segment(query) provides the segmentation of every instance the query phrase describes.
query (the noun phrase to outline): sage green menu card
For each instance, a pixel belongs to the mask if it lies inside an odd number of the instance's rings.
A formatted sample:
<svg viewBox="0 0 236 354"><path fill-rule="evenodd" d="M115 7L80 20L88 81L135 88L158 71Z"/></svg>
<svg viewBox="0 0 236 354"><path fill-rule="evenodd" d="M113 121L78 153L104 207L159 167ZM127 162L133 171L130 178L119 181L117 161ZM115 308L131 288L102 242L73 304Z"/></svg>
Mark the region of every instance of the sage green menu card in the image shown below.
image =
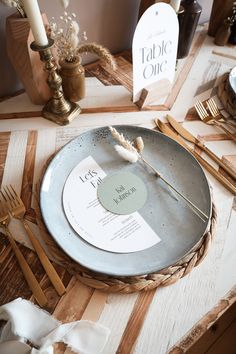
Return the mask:
<svg viewBox="0 0 236 354"><path fill-rule="evenodd" d="M134 174L129 172L120 172L114 175L105 177L102 182L98 187L97 191L99 200L104 207L110 211L117 214L130 214L142 208L147 200L147 190L145 185L143 181L138 177Z"/></svg>

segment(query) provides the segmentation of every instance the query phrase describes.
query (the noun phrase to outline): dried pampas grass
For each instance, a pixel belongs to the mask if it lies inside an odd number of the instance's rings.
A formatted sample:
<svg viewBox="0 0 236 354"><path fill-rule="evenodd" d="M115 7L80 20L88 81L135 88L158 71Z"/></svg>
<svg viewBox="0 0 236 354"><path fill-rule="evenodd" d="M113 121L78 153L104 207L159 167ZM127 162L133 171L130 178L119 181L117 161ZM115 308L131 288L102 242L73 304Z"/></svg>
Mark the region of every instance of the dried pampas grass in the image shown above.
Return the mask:
<svg viewBox="0 0 236 354"><path fill-rule="evenodd" d="M103 46L96 43L87 43L80 45L77 50L77 54L89 53L96 54L99 58L103 60L109 65L110 65L113 70L116 70L117 64L116 66L116 62L114 58L107 48L104 48Z"/></svg>
<svg viewBox="0 0 236 354"><path fill-rule="evenodd" d="M128 139L125 139L124 135L118 132L114 127L110 126L109 129L110 130L112 135L114 139L118 142L125 148L130 151L132 151L137 152L137 151L132 144Z"/></svg>
<svg viewBox="0 0 236 354"><path fill-rule="evenodd" d="M68 7L69 3L69 0L60 0L61 4L64 9L64 10Z"/></svg>
<svg viewBox="0 0 236 354"><path fill-rule="evenodd" d="M20 14L23 18L27 16L26 15L24 11L24 8L22 3L21 0L0 0L2 3L10 7L15 7Z"/></svg>
<svg viewBox="0 0 236 354"><path fill-rule="evenodd" d="M74 19L76 19L76 14L65 11L60 18L60 22L58 23L55 22L55 18L53 18L49 25L48 34L54 41L58 56L60 60L64 60L72 63L76 61L82 54L86 53L90 53L95 54L102 60L109 65L110 65L113 70L117 69L116 62L109 50L100 45L96 43L84 43L87 39L86 31L80 34L80 28L78 22Z"/></svg>

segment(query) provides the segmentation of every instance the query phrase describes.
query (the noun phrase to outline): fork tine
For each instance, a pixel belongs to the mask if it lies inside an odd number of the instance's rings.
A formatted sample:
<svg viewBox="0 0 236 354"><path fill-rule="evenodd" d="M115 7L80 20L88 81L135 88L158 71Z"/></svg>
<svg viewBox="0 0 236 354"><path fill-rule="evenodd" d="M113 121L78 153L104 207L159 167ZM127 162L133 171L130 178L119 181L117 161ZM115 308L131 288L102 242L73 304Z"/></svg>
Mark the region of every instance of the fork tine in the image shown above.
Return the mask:
<svg viewBox="0 0 236 354"><path fill-rule="evenodd" d="M10 188L8 187L10 193L12 197L12 199L13 197L15 201L16 200L18 204L22 204L22 202L20 197L13 187L14 186L10 185L12 192L10 192Z"/></svg>
<svg viewBox="0 0 236 354"><path fill-rule="evenodd" d="M208 115L207 111L204 106L202 102L200 101L198 101L199 105L200 109L201 107L202 113L203 111L205 115Z"/></svg>
<svg viewBox="0 0 236 354"><path fill-rule="evenodd" d="M220 113L217 106L216 106L214 101L211 99L210 98L207 102L207 105L209 110L211 114L215 117L220 114Z"/></svg>
<svg viewBox="0 0 236 354"><path fill-rule="evenodd" d="M203 115L202 107L199 101L198 101L195 106L202 117L202 113Z"/></svg>
<svg viewBox="0 0 236 354"><path fill-rule="evenodd" d="M195 107L201 119L203 119L209 116L208 115L208 114L206 110L201 101L198 101L195 105Z"/></svg>
<svg viewBox="0 0 236 354"><path fill-rule="evenodd" d="M5 186L3 190L0 191L2 196L10 209L11 209L10 211L15 207L17 207L17 202L16 204L15 200L11 194L9 189L8 186Z"/></svg>
<svg viewBox="0 0 236 354"><path fill-rule="evenodd" d="M39 305L44 307L47 303L47 299L41 287L23 255L20 250L11 233L8 227L9 221L10 220L8 204L4 197L4 200L0 198L0 226L5 229L4 230L7 236L12 249L18 261L19 265L30 288L33 294ZM3 194L1 190L1 195L4 196L4 194Z"/></svg>
<svg viewBox="0 0 236 354"><path fill-rule="evenodd" d="M212 98L211 97L209 101L211 102L212 107L214 107L216 111L220 113L220 111L214 99Z"/></svg>
<svg viewBox="0 0 236 354"><path fill-rule="evenodd" d="M4 187L4 191L7 196L5 197L12 203L11 206L14 205L10 211L11 215L15 218L21 220L22 223L28 235L33 247L37 254L47 274L58 294L61 296L67 291L63 283L52 264L49 259L45 251L35 235L33 233L24 217L25 217L26 209L24 203L21 198L12 185Z"/></svg>
<svg viewBox="0 0 236 354"><path fill-rule="evenodd" d="M202 117L202 114L201 109L198 103L198 102L195 104L195 108L199 116Z"/></svg>

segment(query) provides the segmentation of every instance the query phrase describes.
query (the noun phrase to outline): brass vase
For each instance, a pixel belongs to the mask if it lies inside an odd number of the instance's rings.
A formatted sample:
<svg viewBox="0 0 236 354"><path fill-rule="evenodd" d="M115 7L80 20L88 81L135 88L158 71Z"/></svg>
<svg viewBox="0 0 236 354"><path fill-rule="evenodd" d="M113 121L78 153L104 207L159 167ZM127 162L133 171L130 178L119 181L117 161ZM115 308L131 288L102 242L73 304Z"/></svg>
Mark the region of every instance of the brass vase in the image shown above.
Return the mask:
<svg viewBox="0 0 236 354"><path fill-rule="evenodd" d="M59 72L62 79L62 85L63 91L65 98L66 98L72 102L76 102L80 100L85 97L85 72L84 68L81 64L81 57L79 56L72 62L68 62L65 60L60 60L59 63L60 67L60 71Z"/></svg>

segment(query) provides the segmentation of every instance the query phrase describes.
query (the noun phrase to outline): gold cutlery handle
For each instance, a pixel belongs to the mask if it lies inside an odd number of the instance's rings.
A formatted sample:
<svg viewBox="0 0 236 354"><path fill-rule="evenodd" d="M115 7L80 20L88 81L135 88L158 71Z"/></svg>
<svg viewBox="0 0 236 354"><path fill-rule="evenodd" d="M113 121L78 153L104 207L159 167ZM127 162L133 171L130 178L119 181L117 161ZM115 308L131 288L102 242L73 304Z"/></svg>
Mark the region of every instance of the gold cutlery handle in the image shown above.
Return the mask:
<svg viewBox="0 0 236 354"><path fill-rule="evenodd" d="M51 263L42 246L36 237L33 233L28 224L23 218L22 222L28 235L33 246L38 256L45 271L59 296L62 296L66 291L66 289L55 269Z"/></svg>
<svg viewBox="0 0 236 354"><path fill-rule="evenodd" d="M202 149L205 153L221 167L234 179L236 179L236 171L235 171L224 163L221 159L205 146L204 144L200 143L196 143L196 145Z"/></svg>
<svg viewBox="0 0 236 354"><path fill-rule="evenodd" d="M224 185L224 187L228 189L234 195L236 195L236 187L233 185L222 175L211 165L196 152L192 149L190 151L206 170L212 174L216 179Z"/></svg>
<svg viewBox="0 0 236 354"><path fill-rule="evenodd" d="M36 300L41 307L45 307L47 303L47 299L40 285L21 252L14 239L10 232L7 228L5 228L9 241L18 261L18 262L26 280Z"/></svg>
<svg viewBox="0 0 236 354"><path fill-rule="evenodd" d="M229 126L233 129L234 129L234 132L236 128L236 124L233 123L228 121L226 122L225 120L223 123Z"/></svg>
<svg viewBox="0 0 236 354"><path fill-rule="evenodd" d="M236 142L236 137L227 129L222 125L224 124L222 124L216 120L214 120L214 124L218 127L222 129L226 134L228 136L234 141Z"/></svg>

